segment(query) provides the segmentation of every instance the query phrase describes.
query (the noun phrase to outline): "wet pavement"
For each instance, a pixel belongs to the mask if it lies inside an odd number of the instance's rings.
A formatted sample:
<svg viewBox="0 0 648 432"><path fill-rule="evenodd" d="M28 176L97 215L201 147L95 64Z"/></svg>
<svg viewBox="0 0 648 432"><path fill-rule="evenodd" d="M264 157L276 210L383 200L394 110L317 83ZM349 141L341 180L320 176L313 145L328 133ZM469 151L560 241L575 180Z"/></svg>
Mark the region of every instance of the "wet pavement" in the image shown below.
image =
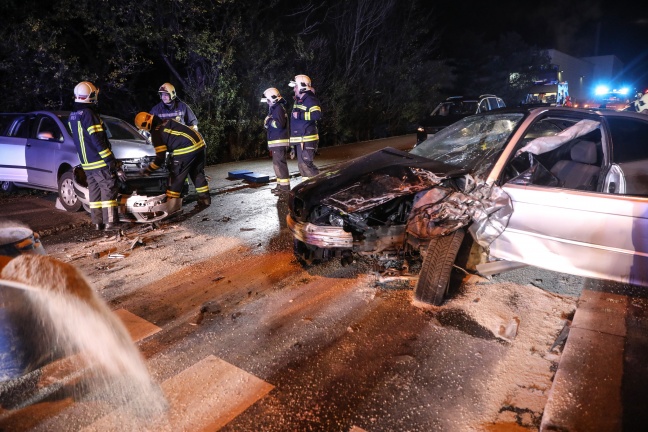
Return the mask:
<svg viewBox="0 0 648 432"><path fill-rule="evenodd" d="M543 415L540 430L547 431L606 431L645 430L648 418L645 408L648 398L648 338L648 301L643 289L590 280L582 291ZM91 223L86 212L70 213L56 210L56 194L42 194L5 202L0 213L0 221L18 220L43 236ZM259 159L207 166L206 172L210 179L210 191L213 196L246 188L273 187L274 174L270 157ZM385 147L381 139L374 142L321 149L315 160L318 166L324 168L339 161L359 156L368 152L367 146ZM270 183L256 184L228 177L227 172L243 169L270 176ZM414 136L406 136L390 141L390 145L403 150L411 148ZM291 177L299 177L296 161L290 160L289 165Z"/></svg>

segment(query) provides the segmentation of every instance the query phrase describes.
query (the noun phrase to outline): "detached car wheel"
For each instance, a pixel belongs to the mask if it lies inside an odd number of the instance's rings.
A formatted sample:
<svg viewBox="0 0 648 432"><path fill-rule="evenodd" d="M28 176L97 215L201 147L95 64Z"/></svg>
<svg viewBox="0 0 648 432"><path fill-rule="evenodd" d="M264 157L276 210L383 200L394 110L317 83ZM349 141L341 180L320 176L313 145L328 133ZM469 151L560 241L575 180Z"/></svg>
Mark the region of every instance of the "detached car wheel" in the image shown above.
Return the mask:
<svg viewBox="0 0 648 432"><path fill-rule="evenodd" d="M60 178L58 184L58 193L60 201L65 210L71 212L76 212L81 208L82 204L76 195L73 182L74 176L72 171L66 171Z"/></svg>
<svg viewBox="0 0 648 432"><path fill-rule="evenodd" d="M0 190L1 192L6 194L10 194L16 191L17 188L13 182L7 181L4 181L0 182Z"/></svg>
<svg viewBox="0 0 648 432"><path fill-rule="evenodd" d="M465 229L461 228L445 236L433 238L430 242L427 248L427 252L423 260L418 282L415 291L414 296L415 300L428 304L439 305L442 303L448 291L452 270L465 235Z"/></svg>

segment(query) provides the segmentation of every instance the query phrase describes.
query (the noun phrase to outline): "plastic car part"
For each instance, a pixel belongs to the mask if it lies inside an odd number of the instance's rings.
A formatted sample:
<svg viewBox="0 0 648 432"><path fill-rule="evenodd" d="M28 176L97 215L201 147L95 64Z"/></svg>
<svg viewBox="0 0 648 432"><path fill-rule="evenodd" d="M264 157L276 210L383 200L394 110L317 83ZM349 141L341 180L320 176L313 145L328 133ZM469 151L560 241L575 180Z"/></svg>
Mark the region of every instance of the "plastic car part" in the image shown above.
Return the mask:
<svg viewBox="0 0 648 432"><path fill-rule="evenodd" d="M427 248L427 252L423 260L418 282L415 289L414 298L417 301L438 306L442 303L448 291L452 269L465 235L465 229L461 228L445 236L436 237L432 238Z"/></svg>

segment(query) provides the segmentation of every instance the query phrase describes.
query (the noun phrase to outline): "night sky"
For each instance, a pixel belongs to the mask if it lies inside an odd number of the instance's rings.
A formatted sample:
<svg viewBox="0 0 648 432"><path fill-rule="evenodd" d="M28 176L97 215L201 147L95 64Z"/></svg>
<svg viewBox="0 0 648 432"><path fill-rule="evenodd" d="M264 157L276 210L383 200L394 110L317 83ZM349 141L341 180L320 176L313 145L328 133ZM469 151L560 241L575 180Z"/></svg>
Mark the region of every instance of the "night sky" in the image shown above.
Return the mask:
<svg viewBox="0 0 648 432"><path fill-rule="evenodd" d="M633 84L642 89L648 88L648 3L644 1L627 0L607 1L596 0L540 1L500 0L496 2L476 1L428 1L435 12L434 16L435 26L450 30L447 35L462 33L461 28L469 28L486 40L495 41L503 32L515 32L521 35L526 43L542 49L555 49L576 57L599 55L615 55L625 64L625 76L619 79L627 82L614 84ZM452 37L444 37L443 50L452 51Z"/></svg>

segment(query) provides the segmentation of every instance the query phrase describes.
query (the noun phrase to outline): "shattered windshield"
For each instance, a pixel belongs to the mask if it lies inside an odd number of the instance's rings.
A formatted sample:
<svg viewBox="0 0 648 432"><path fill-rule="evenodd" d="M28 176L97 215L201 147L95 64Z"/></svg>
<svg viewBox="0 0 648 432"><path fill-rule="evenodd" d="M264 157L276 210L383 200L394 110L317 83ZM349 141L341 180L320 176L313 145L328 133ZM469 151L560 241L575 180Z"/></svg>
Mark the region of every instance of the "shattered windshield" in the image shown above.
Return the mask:
<svg viewBox="0 0 648 432"><path fill-rule="evenodd" d="M505 145L524 116L522 113L499 113L501 114L478 115L465 118L455 123L417 145L410 153L474 171L484 172L490 169L500 151Z"/></svg>

